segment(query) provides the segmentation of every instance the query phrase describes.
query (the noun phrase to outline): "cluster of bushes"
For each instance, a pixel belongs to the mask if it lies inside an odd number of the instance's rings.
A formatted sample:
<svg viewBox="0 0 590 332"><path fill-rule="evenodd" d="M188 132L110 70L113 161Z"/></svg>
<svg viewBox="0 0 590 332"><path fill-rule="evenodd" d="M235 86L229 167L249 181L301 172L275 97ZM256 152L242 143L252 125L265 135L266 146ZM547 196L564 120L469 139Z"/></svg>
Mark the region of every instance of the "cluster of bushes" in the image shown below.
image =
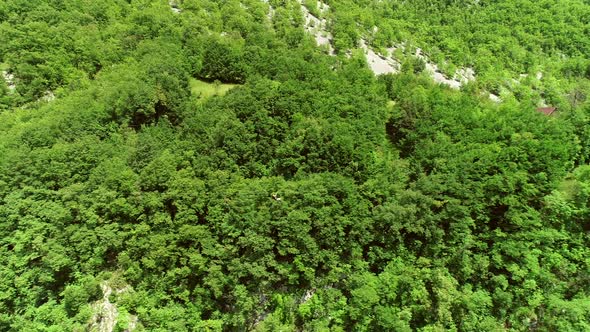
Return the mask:
<svg viewBox="0 0 590 332"><path fill-rule="evenodd" d="M396 330L403 331L586 330L590 321L588 213L588 161L590 142L585 129L590 109L583 97L563 108L556 118L537 113L533 103L511 99L499 105L481 97L477 90L452 91L411 72L374 78L361 55L327 57L303 31L298 2L273 3L274 19L267 19L268 5L257 1L181 1L179 15L171 11L166 1L7 1L0 6L0 59L15 76L17 91L0 90L0 331L85 330L96 316L96 302L103 297L100 284L123 290L110 296L120 313L120 330L135 316L138 330L293 330ZM236 84L228 93L199 98L191 91L190 80ZM368 8L385 18L411 5L388 2ZM470 4L443 5L434 8L413 4L417 14ZM350 9L349 19L366 25L372 21ZM40 99L46 91L55 91L57 99L47 102ZM584 83L579 64L570 74ZM432 32L436 25L429 21L418 27ZM333 2L334 16L345 10Z"/></svg>

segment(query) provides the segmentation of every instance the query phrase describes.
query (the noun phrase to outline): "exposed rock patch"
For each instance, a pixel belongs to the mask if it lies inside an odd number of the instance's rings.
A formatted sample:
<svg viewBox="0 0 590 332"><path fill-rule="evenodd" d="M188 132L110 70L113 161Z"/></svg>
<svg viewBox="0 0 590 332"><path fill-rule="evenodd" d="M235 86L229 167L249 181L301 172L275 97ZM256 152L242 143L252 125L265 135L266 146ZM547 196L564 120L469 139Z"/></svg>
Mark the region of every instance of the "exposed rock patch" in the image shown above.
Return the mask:
<svg viewBox="0 0 590 332"><path fill-rule="evenodd" d="M106 282L101 284L101 288L103 292L103 298L96 303L93 307L95 311L95 315L93 316L92 321L90 325L90 330L102 332L112 332L115 326L117 321L118 311L115 305L110 302L109 297L112 293L112 289Z"/></svg>
<svg viewBox="0 0 590 332"><path fill-rule="evenodd" d="M113 290L107 281L100 284L103 294L103 298L91 306L95 312L88 327L88 331L107 332L111 332L115 329L119 315L119 312L115 304L110 302L109 298L113 291ZM136 316L130 314L128 325L125 331L132 332L137 326L138 320ZM123 287L125 288L115 290L116 294L120 294L131 290L130 286Z"/></svg>
<svg viewBox="0 0 590 332"><path fill-rule="evenodd" d="M367 60L368 64L371 70L377 75L392 73L394 74L399 72L401 67L400 63L391 55L384 56L380 54L378 54L368 47L365 41L361 39L360 46L364 50Z"/></svg>
<svg viewBox="0 0 590 332"><path fill-rule="evenodd" d="M433 63L423 52L419 47L415 52L413 56L423 61L425 65L425 70L432 78L437 83L444 84L454 89L458 89L467 82L475 80L475 71L471 68L462 68L456 71L455 75L451 78L448 78L442 73L437 64ZM367 46L366 40L361 40L360 46L365 52L370 69L377 75L392 73L397 73L401 70L401 65L399 60L395 58L394 53L397 49L405 50L405 46L401 44L387 49L387 54L385 55L377 53Z"/></svg>
<svg viewBox="0 0 590 332"><path fill-rule="evenodd" d="M305 303L309 301L312 298L316 291L316 289L308 289L304 294L299 301L299 303Z"/></svg>
<svg viewBox="0 0 590 332"><path fill-rule="evenodd" d="M459 68L451 78L447 77L440 69L436 63L432 62L428 56L418 47L413 56L423 61L425 65L425 70L428 74L436 83L446 85L453 89L459 89L469 82L476 80L475 70L469 67ZM404 50L405 46L403 43L387 49L387 54L381 54L376 52L368 46L366 40L361 39L360 43L360 47L364 52L370 69L376 75L400 73L401 69L401 62L394 56L394 52L398 49ZM318 46L327 46L329 55L336 55L332 45L333 37L331 33L327 30L327 20L324 18L319 18L313 15L303 4L301 0L299 1L305 22L304 25L305 31L313 35ZM323 17L329 10L329 5L318 1L318 7ZM489 92L489 99L495 102L500 102L502 101L498 95ZM270 21L275 11L269 4L269 11L268 16ZM373 27L373 35L377 32L379 28ZM542 77L542 73L537 73L538 80Z"/></svg>
<svg viewBox="0 0 590 332"><path fill-rule="evenodd" d="M181 10L178 6L177 2L174 0L169 0L169 2L168 2L171 9L175 14L179 14L181 11Z"/></svg>
<svg viewBox="0 0 590 332"><path fill-rule="evenodd" d="M6 82L8 88L10 92L14 92L16 88L14 75L13 74L8 72L9 71L2 71L1 73L3 78Z"/></svg>
<svg viewBox="0 0 590 332"><path fill-rule="evenodd" d="M54 93L52 91L48 90L48 92L47 90L41 98L40 98L42 101L49 102L53 101L56 97Z"/></svg>
<svg viewBox="0 0 590 332"><path fill-rule="evenodd" d="M267 18L272 24L272 20L275 15L275 10L269 3L269 10L267 14Z"/></svg>
<svg viewBox="0 0 590 332"><path fill-rule="evenodd" d="M332 41L333 37L331 33L327 30L327 20L324 18L319 18L315 16L300 2L303 15L305 20L304 25L306 31L314 36L318 46L322 46L324 45L328 47L328 52L330 55L334 55L335 51L332 45ZM318 7L322 13L327 13L329 9L329 6L320 2Z"/></svg>
<svg viewBox="0 0 590 332"><path fill-rule="evenodd" d="M447 78L441 71L436 63L431 62L430 60L423 52L420 48L417 48L415 54L416 57L424 61L425 65L425 70L429 73L433 80L437 83L446 85L454 89L459 89L463 85L470 81L475 80L475 71L471 68L462 68L456 71L455 75L451 78Z"/></svg>
<svg viewBox="0 0 590 332"><path fill-rule="evenodd" d="M500 97L498 95L491 93L489 93L489 99L497 103L501 102L502 101Z"/></svg>

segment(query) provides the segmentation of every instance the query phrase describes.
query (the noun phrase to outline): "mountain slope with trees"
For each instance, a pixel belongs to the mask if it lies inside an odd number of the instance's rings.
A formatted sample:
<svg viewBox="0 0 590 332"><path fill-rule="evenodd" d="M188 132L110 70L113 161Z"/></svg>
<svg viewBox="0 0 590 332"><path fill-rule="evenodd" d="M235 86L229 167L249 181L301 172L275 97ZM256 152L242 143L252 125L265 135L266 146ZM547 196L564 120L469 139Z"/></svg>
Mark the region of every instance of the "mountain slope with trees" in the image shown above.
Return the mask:
<svg viewBox="0 0 590 332"><path fill-rule="evenodd" d="M303 3L313 15L325 15L336 52L332 57L306 31L299 1L177 1L172 9L167 1L7 0L0 4L0 68L15 81L0 80L0 331L80 331L96 329L105 319L99 309L106 288L112 291L106 299L118 309L114 330L157 331L582 331L590 329L589 151L588 54L588 4L581 1L433 1L428 5L390 0L330 2L325 13L308 0ZM473 65L478 77L458 91L433 83L411 52L419 46L446 70ZM358 45L363 37L376 49L399 43L407 44L400 73L375 77ZM541 100L560 107L555 117L535 111ZM491 102L481 91L502 93L502 103ZM506 24L520 24L523 29L503 30Z"/></svg>

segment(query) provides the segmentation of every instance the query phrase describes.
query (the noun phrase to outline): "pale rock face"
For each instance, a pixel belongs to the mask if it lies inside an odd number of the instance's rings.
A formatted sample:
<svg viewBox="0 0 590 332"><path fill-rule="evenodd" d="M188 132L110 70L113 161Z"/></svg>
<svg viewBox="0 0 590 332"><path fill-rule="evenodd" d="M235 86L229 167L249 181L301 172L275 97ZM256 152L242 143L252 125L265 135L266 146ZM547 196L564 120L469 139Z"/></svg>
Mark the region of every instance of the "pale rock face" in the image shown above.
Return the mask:
<svg viewBox="0 0 590 332"><path fill-rule="evenodd" d="M321 13L324 14L325 14L329 11L330 7L328 4L320 2L318 2L318 6Z"/></svg>
<svg viewBox="0 0 590 332"><path fill-rule="evenodd" d="M401 66L397 60L390 55L386 56L378 54L368 47L365 40L361 40L360 44L365 53L370 69L377 75L392 73L394 74L400 71Z"/></svg>
<svg viewBox="0 0 590 332"><path fill-rule="evenodd" d="M368 47L365 40L361 40L360 46L365 52L370 69L377 75L392 73L399 73L401 66L399 60L395 58L394 53L397 49L405 50L405 45L403 44L397 45L393 47L386 49L387 53L386 55L379 54ZM454 89L458 89L464 84L475 79L475 73L473 69L468 67L459 69L453 78L448 78L443 74L435 63L431 62L429 58L418 48L415 53L414 56L424 61L425 65L425 70L435 82L446 85Z"/></svg>
<svg viewBox="0 0 590 332"><path fill-rule="evenodd" d="M103 298L92 305L95 312L88 327L88 331L109 332L113 332L117 324L117 320L119 315L116 305L110 302L109 298L113 291L113 290L107 282L103 282L100 286L103 292ZM138 321L137 317L132 315L130 318L126 331L132 332L137 326ZM123 287L125 288L115 290L116 294L120 294L131 290L130 286Z"/></svg>
<svg viewBox="0 0 590 332"><path fill-rule="evenodd" d="M305 30L314 36L318 46L326 45L328 48L328 52L330 55L334 55L334 49L331 44L333 38L331 33L326 29L327 25L327 20L323 18L322 19L318 18L311 14L307 8L301 3L301 9L303 13L305 21ZM326 14L329 9L329 6L320 2L318 6L321 12Z"/></svg>
<svg viewBox="0 0 590 332"><path fill-rule="evenodd" d="M181 11L180 7L179 9L178 6L178 5L175 0L169 0L169 2L168 2L171 9L175 14L179 14Z"/></svg>
<svg viewBox="0 0 590 332"><path fill-rule="evenodd" d="M16 87L14 80L15 79L13 74L12 74L7 71L2 71L1 73L4 80L6 81L7 85L8 88L10 92L15 92L13 91L17 88Z"/></svg>
<svg viewBox="0 0 590 332"><path fill-rule="evenodd" d="M272 20L275 14L275 10L270 4L269 6L269 10L267 14L267 18L272 25ZM267 2L266 0L265 2Z"/></svg>
<svg viewBox="0 0 590 332"><path fill-rule="evenodd" d="M50 102L54 100L56 97L54 93L51 91L49 90L44 93L44 94L41 98L42 101Z"/></svg>
<svg viewBox="0 0 590 332"><path fill-rule="evenodd" d="M456 75L460 80L464 84L470 81L474 81L475 79L475 72L472 68L468 67L466 68L462 68L458 70Z"/></svg>
<svg viewBox="0 0 590 332"><path fill-rule="evenodd" d="M437 83L446 85L454 89L460 89L460 87L470 81L475 80L475 71L471 68L462 68L458 70L455 75L451 78L447 78L440 70L436 64L431 62L429 58L424 54L419 47L416 51L415 56L425 62L425 68L427 72L429 72L433 80Z"/></svg>
<svg viewBox="0 0 590 332"><path fill-rule="evenodd" d="M369 47L363 38L360 42L360 47L365 53L369 67L375 75L390 74L400 73L401 67L401 63L395 58L394 53L398 48L404 50L405 46L403 43L387 49L387 54L383 55L376 52ZM453 77L449 78L444 75L435 63L431 62L421 49L417 47L414 57L424 60L425 66L425 70L436 83L443 84L448 86L453 89L459 89L465 84L476 79L474 68L467 67L458 69ZM301 9L305 20L305 30L314 36L318 46L327 45L329 50L329 55L335 55L332 45L332 35L327 29L327 19L315 17L303 4L300 0ZM322 14L326 14L329 10L330 6L322 2L318 2L318 8ZM490 93L489 98L496 103L501 101L500 97ZM274 11L271 6L269 14L269 19L271 19ZM373 27L373 33L377 32L379 28ZM538 80L542 76L541 72L537 74ZM267 2L267 0L261 0Z"/></svg>
<svg viewBox="0 0 590 332"><path fill-rule="evenodd" d="M109 298L112 292L111 288L108 284L104 283L100 285L103 292L103 299L97 302L94 307L95 311L95 315L93 316L91 326L91 330L102 332L112 332L117 322L118 310L114 304L110 303Z"/></svg>
<svg viewBox="0 0 590 332"><path fill-rule="evenodd" d="M311 299L315 293L317 291L314 289L307 289L305 293L300 300L300 303L305 303Z"/></svg>
<svg viewBox="0 0 590 332"><path fill-rule="evenodd" d="M491 93L489 93L489 99L497 103L500 103L502 101L498 95Z"/></svg>

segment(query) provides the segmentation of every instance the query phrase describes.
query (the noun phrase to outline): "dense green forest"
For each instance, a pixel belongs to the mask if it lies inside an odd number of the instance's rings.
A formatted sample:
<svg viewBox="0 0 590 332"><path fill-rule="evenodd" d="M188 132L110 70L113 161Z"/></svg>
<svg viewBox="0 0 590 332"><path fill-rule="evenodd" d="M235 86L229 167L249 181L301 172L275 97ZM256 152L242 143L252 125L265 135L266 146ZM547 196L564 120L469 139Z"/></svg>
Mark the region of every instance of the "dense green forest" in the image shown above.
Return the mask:
<svg viewBox="0 0 590 332"><path fill-rule="evenodd" d="M4 0L0 2L0 294L0 331L281 331L590 331L590 93L590 3L586 0L437 0L427 1L375 0L331 0L321 4L311 0L160 0ZM433 81L415 51L419 49L449 77L462 68L473 68L476 77L455 90ZM361 41L377 52L396 45L400 72L376 76L370 69ZM325 22L333 54L307 31L305 11ZM542 104L559 108L551 117L536 111Z"/></svg>

